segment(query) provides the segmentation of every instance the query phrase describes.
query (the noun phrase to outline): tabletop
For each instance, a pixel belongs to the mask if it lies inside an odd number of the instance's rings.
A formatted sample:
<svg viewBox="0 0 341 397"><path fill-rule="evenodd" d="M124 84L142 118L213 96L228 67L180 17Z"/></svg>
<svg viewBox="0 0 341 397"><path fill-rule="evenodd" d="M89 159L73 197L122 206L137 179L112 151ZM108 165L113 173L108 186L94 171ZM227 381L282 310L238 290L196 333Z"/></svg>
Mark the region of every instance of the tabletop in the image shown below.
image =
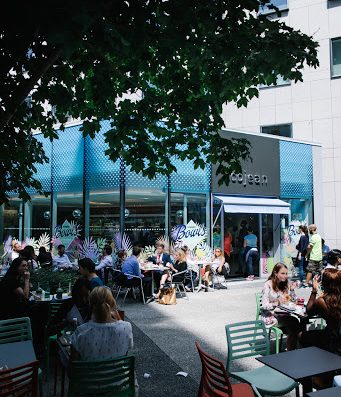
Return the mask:
<svg viewBox="0 0 341 397"><path fill-rule="evenodd" d="M0 344L0 367L5 366L5 365L9 368L13 368L36 360L36 357L31 339L26 341L15 342Z"/></svg>
<svg viewBox="0 0 341 397"><path fill-rule="evenodd" d="M257 360L270 367L286 375L295 380L299 380L308 377L336 370L341 369L341 356L329 352L316 347L307 347L309 348L304 348L256 358Z"/></svg>
<svg viewBox="0 0 341 397"><path fill-rule="evenodd" d="M321 390L314 392L308 393L307 396L312 397L340 397L341 395L341 387L333 387L327 389Z"/></svg>

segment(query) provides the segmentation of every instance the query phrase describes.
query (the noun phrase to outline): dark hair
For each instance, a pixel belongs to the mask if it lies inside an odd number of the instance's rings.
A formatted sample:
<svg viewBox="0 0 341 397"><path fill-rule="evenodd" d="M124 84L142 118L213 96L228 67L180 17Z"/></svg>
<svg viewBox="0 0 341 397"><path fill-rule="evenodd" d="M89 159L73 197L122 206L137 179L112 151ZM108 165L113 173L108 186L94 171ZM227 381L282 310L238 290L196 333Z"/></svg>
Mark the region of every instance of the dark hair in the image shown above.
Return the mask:
<svg viewBox="0 0 341 397"><path fill-rule="evenodd" d="M287 290L288 290L288 279L284 282L279 282L276 276L277 273L283 268L288 269L287 266L280 262L274 266L274 267L268 279L268 280L272 280L272 287L274 291L279 291L279 290L283 292Z"/></svg>
<svg viewBox="0 0 341 397"><path fill-rule="evenodd" d="M109 245L105 245L104 247L104 251L105 251L107 255L111 255L112 253L112 247Z"/></svg>
<svg viewBox="0 0 341 397"><path fill-rule="evenodd" d="M42 247L39 247L39 253L46 253L47 252L45 247L44 246L40 246Z"/></svg>
<svg viewBox="0 0 341 397"><path fill-rule="evenodd" d="M79 266L89 271L89 273L94 273L95 271L95 263L89 258L84 258L80 260L79 261Z"/></svg>
<svg viewBox="0 0 341 397"><path fill-rule="evenodd" d="M254 231L252 226L250 224L247 228L247 231L251 233L253 233L253 231Z"/></svg>
<svg viewBox="0 0 341 397"><path fill-rule="evenodd" d="M181 251L182 250L186 253L188 250L189 252L189 247L186 245L185 245L181 247Z"/></svg>
<svg viewBox="0 0 341 397"><path fill-rule="evenodd" d="M59 244L57 248L58 250L62 248L66 249L65 248L65 245L61 244Z"/></svg>
<svg viewBox="0 0 341 397"><path fill-rule="evenodd" d="M140 247L135 246L134 248L133 246L132 255L136 256L140 255L140 254L142 250Z"/></svg>
<svg viewBox="0 0 341 397"><path fill-rule="evenodd" d="M24 259L29 260L30 260L35 257L35 252L33 246L27 245L21 252L20 254Z"/></svg>
<svg viewBox="0 0 341 397"><path fill-rule="evenodd" d="M90 292L91 288L90 282L87 278L81 277L77 279L72 288L72 296L73 298L78 295L79 295L83 287L87 288Z"/></svg>
<svg viewBox="0 0 341 397"><path fill-rule="evenodd" d="M118 258L122 259L123 257L127 255L126 251L124 250L119 250L117 254Z"/></svg>
<svg viewBox="0 0 341 397"><path fill-rule="evenodd" d="M333 265L337 263L339 257L340 258L341 256L341 251L337 249L333 249L327 253L327 262Z"/></svg>
<svg viewBox="0 0 341 397"><path fill-rule="evenodd" d="M323 298L329 310L332 317L338 320L341 320L341 272L336 269L328 268L323 272L322 281L321 283L323 288L324 293L323 294Z"/></svg>
<svg viewBox="0 0 341 397"><path fill-rule="evenodd" d="M306 235L308 235L308 227L305 225L301 225L300 224L299 229L303 231L302 232Z"/></svg>
<svg viewBox="0 0 341 397"><path fill-rule="evenodd" d="M3 282L6 279L15 278L19 276L18 269L19 267L23 261L26 261L26 259L22 257L17 257L19 258L14 259L11 264L8 270L4 276L3 278Z"/></svg>

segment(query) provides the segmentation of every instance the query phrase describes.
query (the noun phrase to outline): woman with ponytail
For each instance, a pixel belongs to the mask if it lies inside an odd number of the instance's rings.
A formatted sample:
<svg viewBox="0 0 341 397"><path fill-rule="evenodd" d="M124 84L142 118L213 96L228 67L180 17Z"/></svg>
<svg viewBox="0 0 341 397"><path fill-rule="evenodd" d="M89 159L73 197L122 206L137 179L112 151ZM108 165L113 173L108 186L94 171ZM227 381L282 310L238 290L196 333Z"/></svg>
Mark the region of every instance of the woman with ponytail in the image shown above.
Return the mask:
<svg viewBox="0 0 341 397"><path fill-rule="evenodd" d="M71 356L71 360L80 360L87 361L108 359L126 355L133 346L133 341L132 328L130 323L121 320L118 313L115 300L109 288L100 286L93 289L90 295L90 304L92 316L90 321L78 327L72 336L71 341L72 345Z"/></svg>

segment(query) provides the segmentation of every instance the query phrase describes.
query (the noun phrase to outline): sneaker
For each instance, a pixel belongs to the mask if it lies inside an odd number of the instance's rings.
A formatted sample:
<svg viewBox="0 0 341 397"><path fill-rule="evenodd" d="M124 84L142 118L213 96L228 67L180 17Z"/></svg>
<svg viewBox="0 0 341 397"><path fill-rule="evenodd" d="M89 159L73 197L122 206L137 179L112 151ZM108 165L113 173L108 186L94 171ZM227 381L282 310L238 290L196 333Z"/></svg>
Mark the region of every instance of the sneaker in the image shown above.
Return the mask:
<svg viewBox="0 0 341 397"><path fill-rule="evenodd" d="M253 275L249 275L246 279L248 281L254 281L254 276Z"/></svg>
<svg viewBox="0 0 341 397"><path fill-rule="evenodd" d="M148 298L147 297L146 304L148 304L154 301L155 300L153 296Z"/></svg>

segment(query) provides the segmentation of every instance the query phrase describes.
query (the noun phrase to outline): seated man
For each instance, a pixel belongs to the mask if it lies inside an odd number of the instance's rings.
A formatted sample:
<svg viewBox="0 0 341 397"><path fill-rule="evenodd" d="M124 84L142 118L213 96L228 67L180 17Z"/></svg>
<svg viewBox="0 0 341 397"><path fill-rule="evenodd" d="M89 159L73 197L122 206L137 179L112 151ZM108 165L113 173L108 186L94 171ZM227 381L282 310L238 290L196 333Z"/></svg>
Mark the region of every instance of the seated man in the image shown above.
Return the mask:
<svg viewBox="0 0 341 397"><path fill-rule="evenodd" d="M112 247L109 245L105 245L103 249L101 259L99 264L95 267L97 273L103 280L103 271L104 273L104 284L107 285L109 272L111 272L112 277L114 278L113 265L112 251Z"/></svg>
<svg viewBox="0 0 341 397"><path fill-rule="evenodd" d="M156 250L155 254L149 257L148 260L158 265L166 265L167 263L172 264L173 264L173 262L170 255L169 254L164 252L164 248L165 248L164 244L161 243L156 246ZM161 277L163 273L162 271L158 272L159 271L155 271L154 274L154 280L158 289L159 290Z"/></svg>
<svg viewBox="0 0 341 397"><path fill-rule="evenodd" d="M127 274L122 280L122 284L126 287L136 287L134 286L140 287L140 280L136 278L131 277L128 275L133 275L138 277L142 279L143 289L144 294L146 298L152 297L151 284L152 280L151 277L146 277L143 275L141 273L139 265L138 258L141 252L141 248L137 247L133 247L132 255L125 260L122 266L122 273ZM141 295L141 301L142 299L142 293Z"/></svg>
<svg viewBox="0 0 341 397"><path fill-rule="evenodd" d="M65 253L65 246L62 244L61 244L56 248L58 249L58 253L57 255L53 257L53 266L58 269L61 269L72 268L72 265L70 261L68 256Z"/></svg>

